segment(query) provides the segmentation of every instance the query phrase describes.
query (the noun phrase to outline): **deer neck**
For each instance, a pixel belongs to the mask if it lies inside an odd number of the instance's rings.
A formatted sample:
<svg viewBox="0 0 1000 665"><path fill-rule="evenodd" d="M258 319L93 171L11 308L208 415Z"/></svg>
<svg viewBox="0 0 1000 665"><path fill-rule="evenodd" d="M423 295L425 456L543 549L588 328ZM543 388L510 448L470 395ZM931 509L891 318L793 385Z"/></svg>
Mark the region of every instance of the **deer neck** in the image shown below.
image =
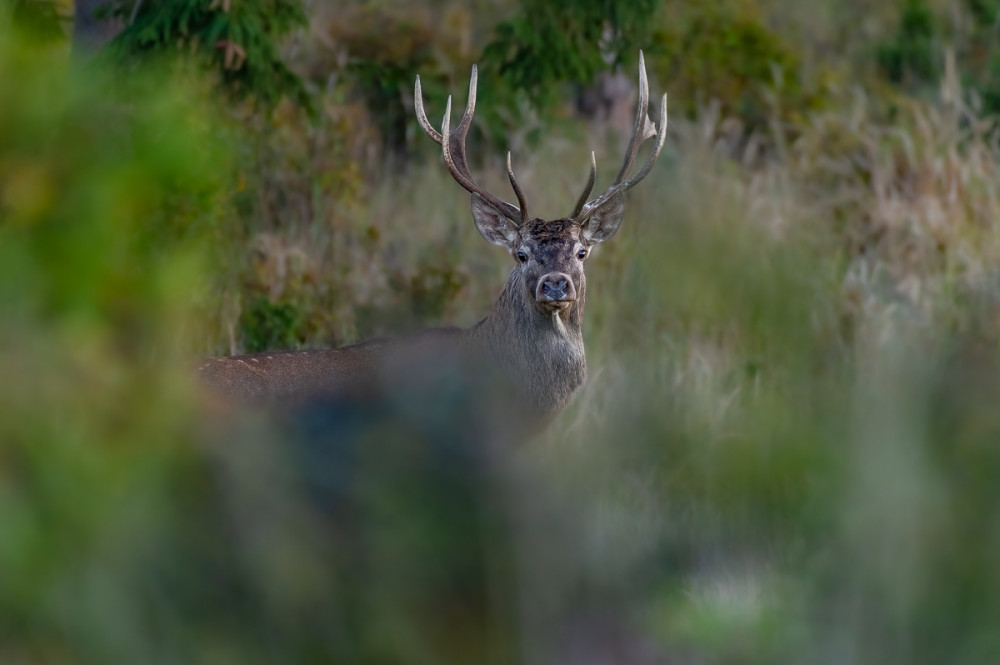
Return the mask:
<svg viewBox="0 0 1000 665"><path fill-rule="evenodd" d="M527 406L541 417L549 419L565 407L586 377L586 363L582 332L582 319L584 307L585 284L580 284L577 301L564 311L547 314L540 310L521 282L520 276L515 270L511 275L501 293L493 304L490 315L469 331L472 339L495 360L517 386Z"/></svg>

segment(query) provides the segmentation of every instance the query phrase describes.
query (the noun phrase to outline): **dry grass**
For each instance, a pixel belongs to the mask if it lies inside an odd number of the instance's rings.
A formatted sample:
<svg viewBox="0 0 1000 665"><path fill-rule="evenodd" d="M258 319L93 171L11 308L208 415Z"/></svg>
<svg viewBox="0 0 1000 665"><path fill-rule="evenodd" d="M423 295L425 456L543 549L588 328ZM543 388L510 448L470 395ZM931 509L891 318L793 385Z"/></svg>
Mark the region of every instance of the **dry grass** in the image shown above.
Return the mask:
<svg viewBox="0 0 1000 665"><path fill-rule="evenodd" d="M996 615L946 582L954 572L946 540L977 557L990 546L968 539L966 529L990 529L983 507L996 500L988 485L963 483L972 463L996 470L1000 460L976 449L997 430L979 392L995 384L975 371L995 365L999 294L1000 154L991 125L963 104L955 84L946 81L939 101L903 103L892 120L862 90L851 91L842 107L813 115L806 126L747 139L709 108L698 121L673 120L667 147L651 176L629 194L624 228L589 259L586 324L590 382L539 443L523 450L524 461L551 487L564 538L575 548L569 560L538 555L528 577L556 575L566 602L576 584L608 591L658 640L717 662L769 662L850 649L854 662L884 662L921 643L927 652L979 638ZM481 239L472 223L467 196L434 158L399 172L386 168L345 207L329 191L305 224L272 225L249 242L267 261L258 287L301 296L287 284L295 266L306 266L307 304L319 323L304 343L340 342L427 325L470 325L486 314L509 269L510 257ZM616 171L618 136L589 141L599 130L570 125L556 129L535 149L515 144L514 164L534 215L563 215L577 196L590 148L598 147L599 187ZM508 192L499 155L485 155L476 175L495 192ZM966 609L972 626L961 633L926 612L947 602ZM899 641L879 642L870 626L896 626ZM962 506L954 523L943 519L945 505ZM960 391L958 400L939 399L948 390ZM441 278L454 288L434 291Z"/></svg>

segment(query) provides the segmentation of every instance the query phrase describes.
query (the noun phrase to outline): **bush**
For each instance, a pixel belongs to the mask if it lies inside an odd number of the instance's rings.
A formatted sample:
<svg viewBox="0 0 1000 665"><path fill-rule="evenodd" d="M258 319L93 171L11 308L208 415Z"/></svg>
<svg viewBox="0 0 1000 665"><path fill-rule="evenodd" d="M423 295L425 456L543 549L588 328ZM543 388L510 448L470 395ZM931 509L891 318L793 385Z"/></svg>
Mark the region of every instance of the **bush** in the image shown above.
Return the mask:
<svg viewBox="0 0 1000 665"><path fill-rule="evenodd" d="M810 84L804 82L800 55L785 39L767 27L762 11L756 3L730 0L714 0L693 6L686 3L667 2L660 11L648 57L661 79L669 84L672 109L694 116L715 102L723 116L740 118L748 131L766 126L772 117L801 122L810 112L822 107L825 101L822 74Z"/></svg>
<svg viewBox="0 0 1000 665"><path fill-rule="evenodd" d="M536 110L543 110L564 100L560 86L570 83L585 85L593 82L599 73L615 65L634 62L638 49L649 39L650 23L658 3L647 0L620 2L605 0L589 0L585 2L566 0L521 0L518 14L496 26L494 37L483 51L484 70L495 72L500 86L494 98L510 100L520 93Z"/></svg>
<svg viewBox="0 0 1000 665"><path fill-rule="evenodd" d="M274 302L262 296L256 296L243 306L240 322L240 327L246 351L251 353L274 349L286 349L298 347L305 340L302 333L303 315L298 306L292 302Z"/></svg>
<svg viewBox="0 0 1000 665"><path fill-rule="evenodd" d="M0 659L13 662L75 662L143 661L153 656L138 644L146 626L138 587L155 578L166 543L184 529L179 494L200 492L201 456L188 445L195 431L187 362L202 340L189 303L204 288L202 238L224 220L228 162L210 120L215 114L190 90L177 88L167 76L127 90L101 71L72 67L60 53L46 53L0 24L0 275L0 556Z"/></svg>
<svg viewBox="0 0 1000 665"><path fill-rule="evenodd" d="M61 24L62 20L57 3L53 0L6 0L0 6L0 17L6 20L22 34L29 36L34 43L46 43L50 44L64 41L64 37Z"/></svg>
<svg viewBox="0 0 1000 665"><path fill-rule="evenodd" d="M468 48L471 18L465 7L453 6L449 8L366 3L359 6L347 4L322 14L321 24L331 43L339 50L336 61L321 57L309 67L325 79L331 69L342 74L366 106L380 135L382 147L393 158L405 158L409 153L415 124L411 102L415 77L420 74L426 95L437 97L446 95L449 85L466 77L473 60Z"/></svg>
<svg viewBox="0 0 1000 665"><path fill-rule="evenodd" d="M306 18L300 0L245 0L231 5L229 0L219 0L210 4L199 0L134 0L108 3L108 11L125 22L127 27L109 45L110 56L128 68L150 59L157 60L167 56L188 56L219 77L226 89L237 96L249 96L270 107L285 97L308 107L310 101L301 79L286 66L278 52L279 42L293 30L306 25Z"/></svg>
<svg viewBox="0 0 1000 665"><path fill-rule="evenodd" d="M1000 113L1000 84L996 75L1000 68L1000 57L995 53L996 33L996 22L1000 6L995 0L967 0L951 10L956 20L944 21L943 10L934 7L926 0L905 0L901 8L895 35L877 48L876 57L883 75L891 82L912 93L926 94L936 86L942 76L955 74L967 91L972 93L985 112L992 114ZM953 57L953 72L945 66L949 57Z"/></svg>
<svg viewBox="0 0 1000 665"><path fill-rule="evenodd" d="M897 33L892 41L880 47L877 55L880 66L890 81L911 87L934 82L940 73L939 54L936 42L936 20L926 0L907 0L902 10Z"/></svg>

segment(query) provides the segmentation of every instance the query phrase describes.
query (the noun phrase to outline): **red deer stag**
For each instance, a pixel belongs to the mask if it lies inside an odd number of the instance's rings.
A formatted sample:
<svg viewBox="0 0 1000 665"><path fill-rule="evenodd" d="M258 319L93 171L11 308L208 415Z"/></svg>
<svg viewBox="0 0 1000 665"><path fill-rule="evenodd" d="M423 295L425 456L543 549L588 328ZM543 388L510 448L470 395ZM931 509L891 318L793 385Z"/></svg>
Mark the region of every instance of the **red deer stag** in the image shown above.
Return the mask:
<svg viewBox="0 0 1000 665"><path fill-rule="evenodd" d="M441 147L444 161L454 179L471 194L472 217L483 238L508 250L516 264L487 317L469 329L430 330L409 338L371 341L338 349L262 353L207 360L198 369L201 381L211 389L229 398L280 404L344 397L363 400L393 392L406 385L405 394L422 395L441 387L442 366L477 378L457 384L462 395L472 383L482 388L484 376L501 377L504 399L516 399L519 421L543 424L565 407L585 379L586 371L582 326L586 287L584 263L593 246L614 236L623 221L624 193L648 175L664 144L667 127L667 95L662 95L658 125L649 120L648 85L643 59L640 51L638 101L633 133L617 178L606 192L589 201L596 177L596 162L592 152L589 179L570 216L550 221L529 217L522 192L515 178L508 151L507 174L519 205L503 202L476 183L468 165L464 144L474 116L478 70L472 69L467 106L459 124L452 130L449 96L440 133L429 123L424 109L419 76L415 85L415 109L420 126ZM641 144L652 136L656 138L646 163L634 175L628 177Z"/></svg>

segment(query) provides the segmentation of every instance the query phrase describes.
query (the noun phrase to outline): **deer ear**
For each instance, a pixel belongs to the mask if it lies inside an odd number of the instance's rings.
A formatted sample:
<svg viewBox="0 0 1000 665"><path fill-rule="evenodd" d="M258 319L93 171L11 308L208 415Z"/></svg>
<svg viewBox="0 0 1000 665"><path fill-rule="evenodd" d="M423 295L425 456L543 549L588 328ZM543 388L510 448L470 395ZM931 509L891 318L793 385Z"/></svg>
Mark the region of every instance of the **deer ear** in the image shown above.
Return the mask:
<svg viewBox="0 0 1000 665"><path fill-rule="evenodd" d="M592 244L600 243L612 237L618 230L622 224L624 213L624 193L619 193L610 198L589 216L582 226L582 233L585 240Z"/></svg>
<svg viewBox="0 0 1000 665"><path fill-rule="evenodd" d="M508 248L512 248L518 237L517 228L505 215L484 200L480 195L473 193L471 199L473 217L476 225L482 236L491 243Z"/></svg>

